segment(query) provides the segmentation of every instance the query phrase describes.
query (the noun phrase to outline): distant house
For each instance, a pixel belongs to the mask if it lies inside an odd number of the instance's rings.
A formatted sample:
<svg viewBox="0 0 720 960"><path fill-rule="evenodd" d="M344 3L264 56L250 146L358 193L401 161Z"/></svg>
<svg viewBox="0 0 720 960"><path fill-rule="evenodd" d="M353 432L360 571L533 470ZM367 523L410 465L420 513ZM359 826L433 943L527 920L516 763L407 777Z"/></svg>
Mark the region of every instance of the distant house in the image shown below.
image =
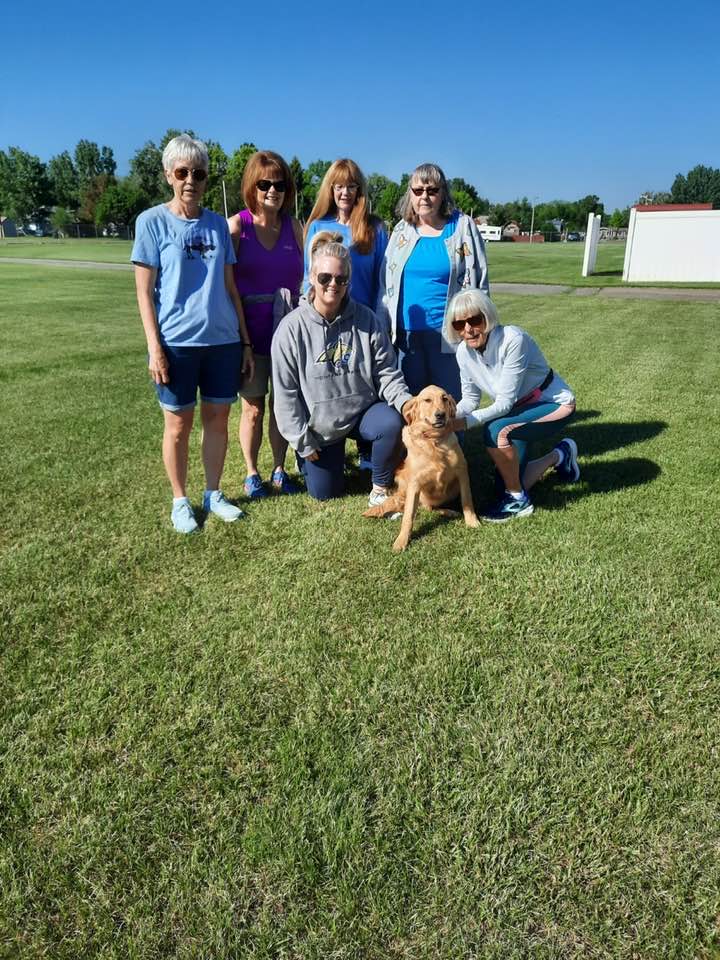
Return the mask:
<svg viewBox="0 0 720 960"><path fill-rule="evenodd" d="M503 227L502 232L503 238L512 238L521 235L521 230L520 225L515 221L510 221Z"/></svg>
<svg viewBox="0 0 720 960"><path fill-rule="evenodd" d="M600 226L599 240L627 240L628 228L626 227L620 227Z"/></svg>

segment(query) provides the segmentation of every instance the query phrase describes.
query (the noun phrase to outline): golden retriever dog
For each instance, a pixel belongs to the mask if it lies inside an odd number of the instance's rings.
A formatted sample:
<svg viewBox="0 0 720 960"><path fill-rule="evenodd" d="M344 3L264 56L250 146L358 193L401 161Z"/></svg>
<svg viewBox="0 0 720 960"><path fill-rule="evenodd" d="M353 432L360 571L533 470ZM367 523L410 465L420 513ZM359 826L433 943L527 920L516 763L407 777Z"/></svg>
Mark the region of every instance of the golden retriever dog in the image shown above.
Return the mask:
<svg viewBox="0 0 720 960"><path fill-rule="evenodd" d="M438 386L428 386L406 404L403 412L407 425L402 432L402 439L407 451L407 457L395 473L395 490L382 505L364 511L364 517L380 517L399 512L403 513L400 531L393 545L394 553L406 550L419 504L429 509L435 509L460 495L464 519L468 527L479 527L479 522L474 510L466 461L454 432L448 431L447 426L456 415L456 404L453 398ZM455 511L443 510L445 516L460 516Z"/></svg>

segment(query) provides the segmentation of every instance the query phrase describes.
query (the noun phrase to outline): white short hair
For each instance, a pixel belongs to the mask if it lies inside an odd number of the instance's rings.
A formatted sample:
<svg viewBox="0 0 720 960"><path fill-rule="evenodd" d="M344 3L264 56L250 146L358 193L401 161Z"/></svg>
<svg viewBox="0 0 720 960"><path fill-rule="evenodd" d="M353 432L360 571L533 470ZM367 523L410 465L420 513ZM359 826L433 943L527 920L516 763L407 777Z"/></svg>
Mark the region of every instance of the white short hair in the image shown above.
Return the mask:
<svg viewBox="0 0 720 960"><path fill-rule="evenodd" d="M177 161L184 161L201 167L207 171L209 166L209 158L205 143L199 140L195 140L186 134L182 134L170 140L163 151L162 157L163 169L171 172Z"/></svg>
<svg viewBox="0 0 720 960"><path fill-rule="evenodd" d="M453 321L482 315L485 319L487 332L489 332L499 324L499 315L495 305L488 295L477 289L467 289L456 294L449 303L444 322L444 337L451 343L458 343L463 339L452 325Z"/></svg>

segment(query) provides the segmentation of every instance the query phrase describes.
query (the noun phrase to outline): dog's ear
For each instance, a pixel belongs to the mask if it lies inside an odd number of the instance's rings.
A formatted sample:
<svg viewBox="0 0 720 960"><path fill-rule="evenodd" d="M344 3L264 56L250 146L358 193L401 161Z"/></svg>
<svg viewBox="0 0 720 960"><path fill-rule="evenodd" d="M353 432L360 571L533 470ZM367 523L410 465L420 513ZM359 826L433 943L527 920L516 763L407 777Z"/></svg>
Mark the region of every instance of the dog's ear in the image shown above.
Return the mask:
<svg viewBox="0 0 720 960"><path fill-rule="evenodd" d="M403 407L402 414L405 420L408 425L412 423L415 417L417 402L417 398L415 397L405 403Z"/></svg>
<svg viewBox="0 0 720 960"><path fill-rule="evenodd" d="M448 411L447 410L448 419L454 419L456 414L457 404L454 398L448 395L447 401Z"/></svg>

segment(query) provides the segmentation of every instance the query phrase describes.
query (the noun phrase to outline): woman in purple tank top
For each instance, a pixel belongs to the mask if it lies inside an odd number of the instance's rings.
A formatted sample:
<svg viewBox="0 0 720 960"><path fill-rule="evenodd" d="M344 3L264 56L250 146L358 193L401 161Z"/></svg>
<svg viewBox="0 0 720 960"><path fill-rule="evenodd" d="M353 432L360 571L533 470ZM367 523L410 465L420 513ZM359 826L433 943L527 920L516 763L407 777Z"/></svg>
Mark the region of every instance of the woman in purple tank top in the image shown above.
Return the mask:
<svg viewBox="0 0 720 960"><path fill-rule="evenodd" d="M270 151L258 151L248 161L242 180L242 194L247 209L229 218L228 223L237 258L234 270L236 285L241 297L248 330L255 356L255 374L240 390L242 409L239 430L239 437L247 471L244 487L247 496L254 499L268 496L258 469L257 460L262 439L265 401L269 389L271 368L270 348L273 332L273 303L276 291L284 288L290 292L292 305L296 305L303 273L303 243L301 225L288 212L294 203L295 188L290 169L282 156ZM278 432L271 400L268 433L273 456L272 489L280 493L297 493L300 489L288 476L284 467L288 443Z"/></svg>

